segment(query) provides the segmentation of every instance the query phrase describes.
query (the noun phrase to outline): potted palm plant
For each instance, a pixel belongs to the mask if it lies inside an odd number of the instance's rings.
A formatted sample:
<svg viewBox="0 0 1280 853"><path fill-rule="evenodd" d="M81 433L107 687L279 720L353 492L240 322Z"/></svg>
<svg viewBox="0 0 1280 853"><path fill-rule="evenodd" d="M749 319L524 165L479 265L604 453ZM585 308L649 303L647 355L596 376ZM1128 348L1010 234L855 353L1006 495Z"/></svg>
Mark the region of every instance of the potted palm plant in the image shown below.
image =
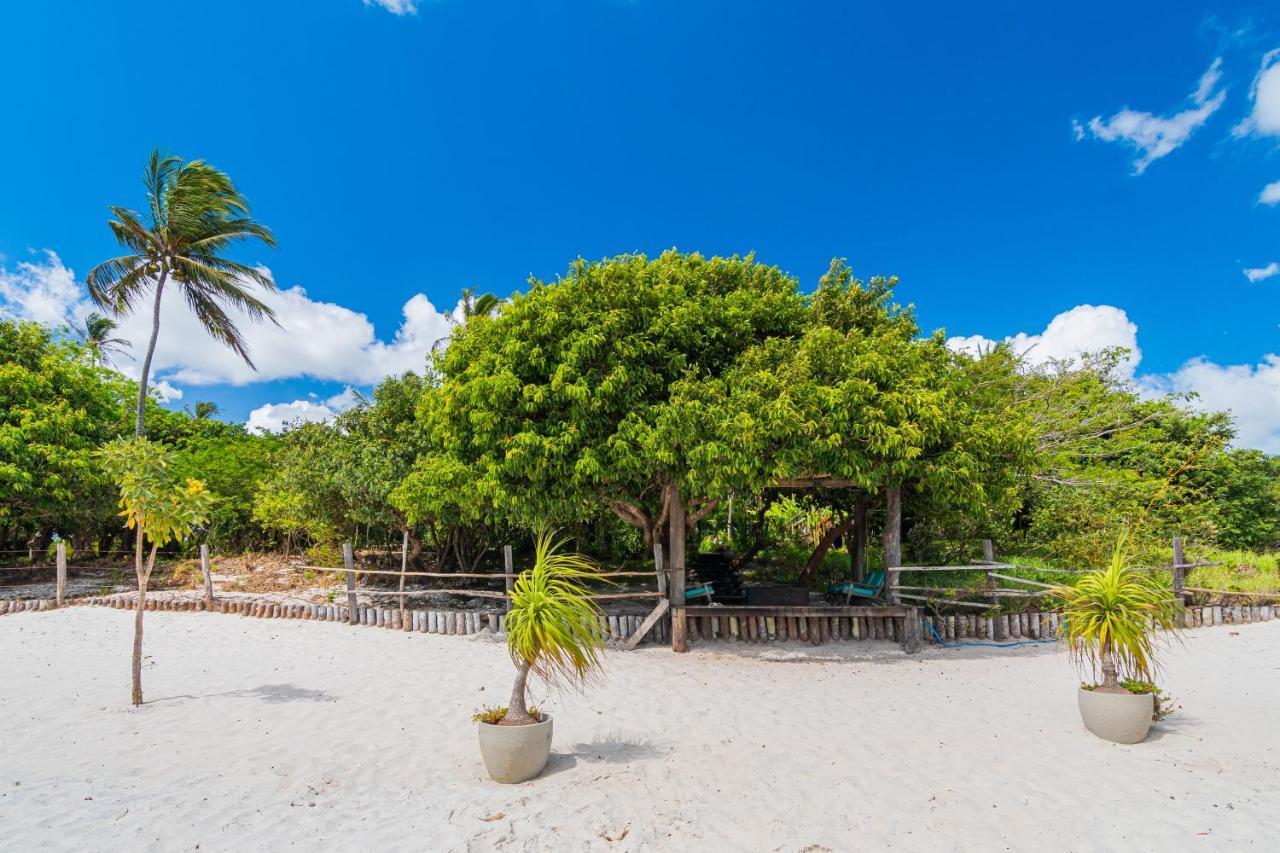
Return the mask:
<svg viewBox="0 0 1280 853"><path fill-rule="evenodd" d="M606 639L600 610L581 581L597 572L593 564L583 556L562 552L564 540L557 541L548 530L537 535L534 566L517 577L510 594L510 609L506 618L507 646L517 672L508 707L488 709L476 715L482 759L491 778L500 783L519 783L538 776L548 761L553 733L551 716L527 705L528 676L535 675L549 687L584 685L601 668L601 654Z"/></svg>
<svg viewBox="0 0 1280 853"><path fill-rule="evenodd" d="M1155 714L1159 713L1159 693L1151 690L1158 664L1155 655L1155 630L1174 631L1177 627L1178 604L1168 580L1153 573L1135 571L1125 565L1125 537L1121 537L1106 569L1083 575L1074 585L1057 588L1065 621L1063 634L1078 670L1088 669L1094 678L1101 673L1101 683L1082 684L1078 692L1078 704L1085 727L1098 737L1117 743L1138 743L1146 737Z"/></svg>

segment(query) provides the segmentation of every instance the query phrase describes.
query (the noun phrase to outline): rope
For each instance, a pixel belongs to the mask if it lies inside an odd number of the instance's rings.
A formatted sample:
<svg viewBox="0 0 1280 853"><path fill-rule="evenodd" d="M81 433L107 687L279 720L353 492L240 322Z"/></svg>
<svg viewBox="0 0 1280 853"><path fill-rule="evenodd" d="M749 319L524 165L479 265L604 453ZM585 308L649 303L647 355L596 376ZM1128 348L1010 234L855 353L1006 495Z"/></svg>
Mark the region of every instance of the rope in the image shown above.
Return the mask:
<svg viewBox="0 0 1280 853"><path fill-rule="evenodd" d="M925 623L940 646L950 648L971 646L972 647L985 647L1010 648L1019 646L1052 643L1057 643L1057 638L1034 640L1025 640L1006 643L974 642L960 642L948 643L943 640L932 623Z"/></svg>

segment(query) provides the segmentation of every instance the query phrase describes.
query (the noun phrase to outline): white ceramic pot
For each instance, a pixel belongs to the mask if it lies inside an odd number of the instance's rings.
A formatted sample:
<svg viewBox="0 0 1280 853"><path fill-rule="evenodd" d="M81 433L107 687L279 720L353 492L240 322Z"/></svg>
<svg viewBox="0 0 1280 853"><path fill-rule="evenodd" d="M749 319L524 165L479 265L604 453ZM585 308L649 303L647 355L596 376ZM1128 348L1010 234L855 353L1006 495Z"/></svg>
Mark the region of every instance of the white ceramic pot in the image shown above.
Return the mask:
<svg viewBox="0 0 1280 853"><path fill-rule="evenodd" d="M477 723L480 750L485 767L491 778L499 783L512 784L526 781L540 774L548 761L553 734L552 717L543 713L543 719L535 724L506 726L484 723Z"/></svg>
<svg viewBox="0 0 1280 853"><path fill-rule="evenodd" d="M1152 724L1155 700L1151 694L1113 693L1082 689L1078 690L1078 703L1083 722L1089 731L1102 739L1123 744L1140 743L1147 735Z"/></svg>

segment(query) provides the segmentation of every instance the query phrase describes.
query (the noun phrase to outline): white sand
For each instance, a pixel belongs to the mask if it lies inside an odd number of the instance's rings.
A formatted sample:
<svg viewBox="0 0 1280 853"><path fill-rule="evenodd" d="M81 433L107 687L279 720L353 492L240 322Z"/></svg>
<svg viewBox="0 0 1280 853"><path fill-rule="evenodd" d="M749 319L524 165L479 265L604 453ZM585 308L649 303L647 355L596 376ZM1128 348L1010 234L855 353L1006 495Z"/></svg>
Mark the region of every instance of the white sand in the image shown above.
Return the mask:
<svg viewBox="0 0 1280 853"><path fill-rule="evenodd" d="M297 621L267 621L205 613L147 613L146 706L136 711L127 706L131 613L94 607L0 617L0 849L94 851L702 850L1276 850L1280 836L1280 622L1199 630L1170 655L1165 680L1185 708L1138 746L1108 745L1083 731L1075 705L1075 678L1064 655L1050 648L931 650L910 658L888 644L762 647L711 645L679 657L662 648L610 653L608 679L586 696L553 697L544 705L557 717L553 761L541 779L512 788L487 781L468 719L474 708L505 700L511 670L501 645L489 639L425 635Z"/></svg>

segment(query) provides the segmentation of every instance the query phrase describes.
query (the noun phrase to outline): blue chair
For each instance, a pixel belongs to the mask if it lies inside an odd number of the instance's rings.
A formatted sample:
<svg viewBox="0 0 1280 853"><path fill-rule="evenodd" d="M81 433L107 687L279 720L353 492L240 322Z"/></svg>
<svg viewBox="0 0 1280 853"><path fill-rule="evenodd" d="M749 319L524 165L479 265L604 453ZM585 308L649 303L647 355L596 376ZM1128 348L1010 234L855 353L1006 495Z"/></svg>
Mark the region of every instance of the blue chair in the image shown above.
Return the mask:
<svg viewBox="0 0 1280 853"><path fill-rule="evenodd" d="M686 588L685 593L686 600L692 597L701 596L705 596L708 605L712 604L713 585L709 583L693 586Z"/></svg>
<svg viewBox="0 0 1280 853"><path fill-rule="evenodd" d="M848 582L833 585L829 588L827 596L831 600L835 600L841 597L849 598L851 597L872 599L878 598L882 592L885 580L885 571L874 571L862 583Z"/></svg>

